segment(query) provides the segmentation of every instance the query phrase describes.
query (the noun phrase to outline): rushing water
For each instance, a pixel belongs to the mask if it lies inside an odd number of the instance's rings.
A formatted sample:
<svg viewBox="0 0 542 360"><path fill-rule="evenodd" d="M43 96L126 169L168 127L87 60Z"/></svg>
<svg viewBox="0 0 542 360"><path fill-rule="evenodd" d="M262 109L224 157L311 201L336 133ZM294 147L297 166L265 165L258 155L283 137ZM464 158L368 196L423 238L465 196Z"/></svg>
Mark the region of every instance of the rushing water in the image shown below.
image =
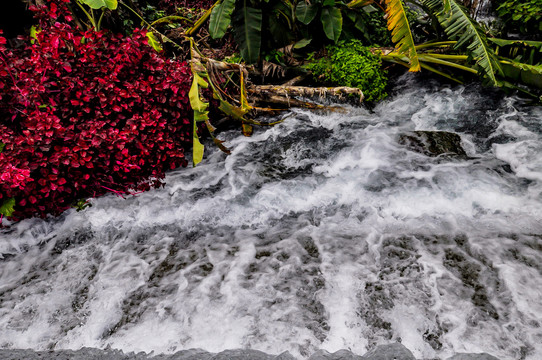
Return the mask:
<svg viewBox="0 0 542 360"><path fill-rule="evenodd" d="M371 111L353 107L345 113L314 113L298 109L279 126L261 130L248 139L235 132L223 134L233 153L228 157L209 146L206 159L197 167L170 172L165 187L125 200L111 196L93 200L93 207L81 212L70 211L58 219L24 221L0 232L0 348L77 349L83 346L163 353L198 347L213 352L235 348L250 348L272 353L286 351L303 358L318 350L350 349L359 355L379 344L401 341L418 358L444 358L456 352L486 352L503 359L542 359L542 110L496 94L480 94L478 88L445 88L403 80L394 96ZM398 134L413 130L445 130L460 133L468 157L428 157L397 143Z"/></svg>

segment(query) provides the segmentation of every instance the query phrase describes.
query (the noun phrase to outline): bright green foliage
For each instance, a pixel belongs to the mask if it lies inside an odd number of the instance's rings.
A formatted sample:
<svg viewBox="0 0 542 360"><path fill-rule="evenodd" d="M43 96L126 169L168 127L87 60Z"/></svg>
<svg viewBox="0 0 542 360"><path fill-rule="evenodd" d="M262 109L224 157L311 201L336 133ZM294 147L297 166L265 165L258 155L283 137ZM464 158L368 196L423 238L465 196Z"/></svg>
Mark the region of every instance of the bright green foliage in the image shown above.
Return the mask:
<svg viewBox="0 0 542 360"><path fill-rule="evenodd" d="M361 89L365 96L365 101L375 101L380 100L387 96L385 89L387 82L386 72L382 69L380 57L371 53L368 47L363 46L359 40L353 40L349 42L340 42L336 45L327 47L328 53L328 57L319 59L308 65L308 69L312 71L315 77L321 78L325 81L336 85L354 87Z"/></svg>
<svg viewBox="0 0 542 360"><path fill-rule="evenodd" d="M10 199L5 200L0 207L0 214L6 216L6 217L10 217L13 215L15 203L16 203L14 198L10 198Z"/></svg>
<svg viewBox="0 0 542 360"><path fill-rule="evenodd" d="M163 49L160 43L156 37L155 36L153 32L150 31L146 33L146 35L148 39L148 43L155 51L160 52L163 50Z"/></svg>
<svg viewBox="0 0 542 360"><path fill-rule="evenodd" d="M89 207L92 207L92 204L87 201L89 200L81 199L73 203L73 206L76 210L78 212L82 211Z"/></svg>
<svg viewBox="0 0 542 360"><path fill-rule="evenodd" d="M202 161L204 152L204 147L199 140L197 133L197 123L208 120L208 109L209 103L202 100L200 96L200 88L207 88L208 84L198 73L195 64L192 62L193 80L189 95L190 104L194 112L193 131L193 166L195 166Z"/></svg>
<svg viewBox="0 0 542 360"><path fill-rule="evenodd" d="M531 32L541 34L542 32L542 0L504 0L497 9L499 16L511 25L517 27L522 33L527 34Z"/></svg>
<svg viewBox="0 0 542 360"><path fill-rule="evenodd" d="M83 3L89 6L90 8L95 9L108 8L109 10L113 10L117 9L118 5L118 1L116 0L79 0Z"/></svg>

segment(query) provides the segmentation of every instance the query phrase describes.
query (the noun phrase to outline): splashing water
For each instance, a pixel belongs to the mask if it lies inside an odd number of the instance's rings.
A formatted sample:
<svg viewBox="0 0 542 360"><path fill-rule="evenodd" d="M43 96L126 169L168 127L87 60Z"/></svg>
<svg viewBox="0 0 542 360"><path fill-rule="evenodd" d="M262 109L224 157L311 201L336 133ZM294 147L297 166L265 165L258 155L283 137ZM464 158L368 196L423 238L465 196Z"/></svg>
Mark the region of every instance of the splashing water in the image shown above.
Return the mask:
<svg viewBox="0 0 542 360"><path fill-rule="evenodd" d="M522 106L518 100L463 87L445 89L403 81L394 97L373 109L351 108L345 113L313 113L297 109L284 123L246 138L232 132L224 134L233 150L229 157L212 148L198 168L177 170L167 175L167 187L124 200L110 196L93 200L93 207L80 213L71 210L58 219L22 221L0 232L0 348L77 349L82 346L163 353L198 347L213 352L235 348L250 348L276 354L286 350L299 357L307 357L318 349L333 351L345 348L361 355L378 344L400 341L418 358L446 357L456 352L486 352L503 359L542 359L542 109ZM397 143L398 134L414 130L442 130L460 133L468 157L428 157Z"/></svg>

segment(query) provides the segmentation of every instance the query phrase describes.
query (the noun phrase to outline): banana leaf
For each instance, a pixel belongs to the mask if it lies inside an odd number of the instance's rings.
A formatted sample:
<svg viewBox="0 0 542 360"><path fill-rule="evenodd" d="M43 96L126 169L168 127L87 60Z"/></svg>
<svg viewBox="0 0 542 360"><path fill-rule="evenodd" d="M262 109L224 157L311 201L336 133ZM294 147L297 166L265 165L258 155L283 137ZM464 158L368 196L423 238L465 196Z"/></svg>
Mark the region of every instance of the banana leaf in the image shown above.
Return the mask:
<svg viewBox="0 0 542 360"><path fill-rule="evenodd" d="M233 17L234 23L234 37L240 49L240 54L247 63L251 64L257 62L259 57L261 45L262 13L261 9L257 9L252 7L247 6L247 1L245 0L240 8L235 10Z"/></svg>
<svg viewBox="0 0 542 360"><path fill-rule="evenodd" d="M494 86L499 86L496 76L503 73L499 65L497 58L493 50L488 44L487 39L483 31L476 21L469 16L468 10L455 0L425 0L423 3L437 14L437 18L447 35L453 40L457 39L455 49L466 48L482 71L481 72L489 83Z"/></svg>
<svg viewBox="0 0 542 360"><path fill-rule="evenodd" d="M297 5L295 11L295 15L298 20L302 23L306 25L307 25L313 21L313 20L316 16L318 12L319 8L316 4L308 4L304 1L300 1Z"/></svg>
<svg viewBox="0 0 542 360"><path fill-rule="evenodd" d="M396 51L407 56L410 63L409 71L413 72L420 71L420 65L413 37L407 17L406 9L402 1L403 0L386 0L386 12L388 16L387 20L388 24L388 28L392 33L392 40L396 45Z"/></svg>
<svg viewBox="0 0 542 360"><path fill-rule="evenodd" d="M504 75L507 79L510 79L523 84L540 89L542 89L542 65L531 65L506 59L501 61L501 63Z"/></svg>
<svg viewBox="0 0 542 360"><path fill-rule="evenodd" d="M338 41L342 31L343 20L342 15L340 9L333 7L327 7L322 9L321 16L321 20L325 34L329 39L334 41L334 43Z"/></svg>
<svg viewBox="0 0 542 360"><path fill-rule="evenodd" d="M512 40L496 38L488 38L489 41L495 44L500 47L511 46L533 47L538 49L541 53L542 51L542 42L538 41L520 40Z"/></svg>
<svg viewBox="0 0 542 360"><path fill-rule="evenodd" d="M224 0L223 2L213 8L210 17L209 29L209 33L213 39L217 39L222 38L225 34L227 29L231 22L231 16L235 7L235 0Z"/></svg>
<svg viewBox="0 0 542 360"><path fill-rule="evenodd" d="M118 5L118 1L116 0L77 0L84 4L88 5L90 8L95 9L101 9L105 7L106 8L110 10L114 10L117 9Z"/></svg>

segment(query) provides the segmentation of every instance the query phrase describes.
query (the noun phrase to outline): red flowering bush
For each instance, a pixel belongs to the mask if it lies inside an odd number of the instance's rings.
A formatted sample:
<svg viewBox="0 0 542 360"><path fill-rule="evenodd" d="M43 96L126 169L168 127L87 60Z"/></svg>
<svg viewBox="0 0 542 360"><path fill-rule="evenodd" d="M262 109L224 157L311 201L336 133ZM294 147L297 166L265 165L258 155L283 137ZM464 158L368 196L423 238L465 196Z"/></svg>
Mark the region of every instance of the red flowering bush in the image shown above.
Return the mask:
<svg viewBox="0 0 542 360"><path fill-rule="evenodd" d="M48 0L46 6L32 8L40 22L40 29L33 43L22 50L5 49L5 39L0 35L0 206L11 198L16 200L14 218L18 219L37 215L58 214L80 199L98 196L110 191L146 190L153 186L159 186L166 170L186 165L185 150L191 146L191 112L188 97L192 74L188 65L163 58L147 45L145 31L135 31L132 37L115 36L109 33L77 30L70 25L71 18L66 6L69 0Z"/></svg>

